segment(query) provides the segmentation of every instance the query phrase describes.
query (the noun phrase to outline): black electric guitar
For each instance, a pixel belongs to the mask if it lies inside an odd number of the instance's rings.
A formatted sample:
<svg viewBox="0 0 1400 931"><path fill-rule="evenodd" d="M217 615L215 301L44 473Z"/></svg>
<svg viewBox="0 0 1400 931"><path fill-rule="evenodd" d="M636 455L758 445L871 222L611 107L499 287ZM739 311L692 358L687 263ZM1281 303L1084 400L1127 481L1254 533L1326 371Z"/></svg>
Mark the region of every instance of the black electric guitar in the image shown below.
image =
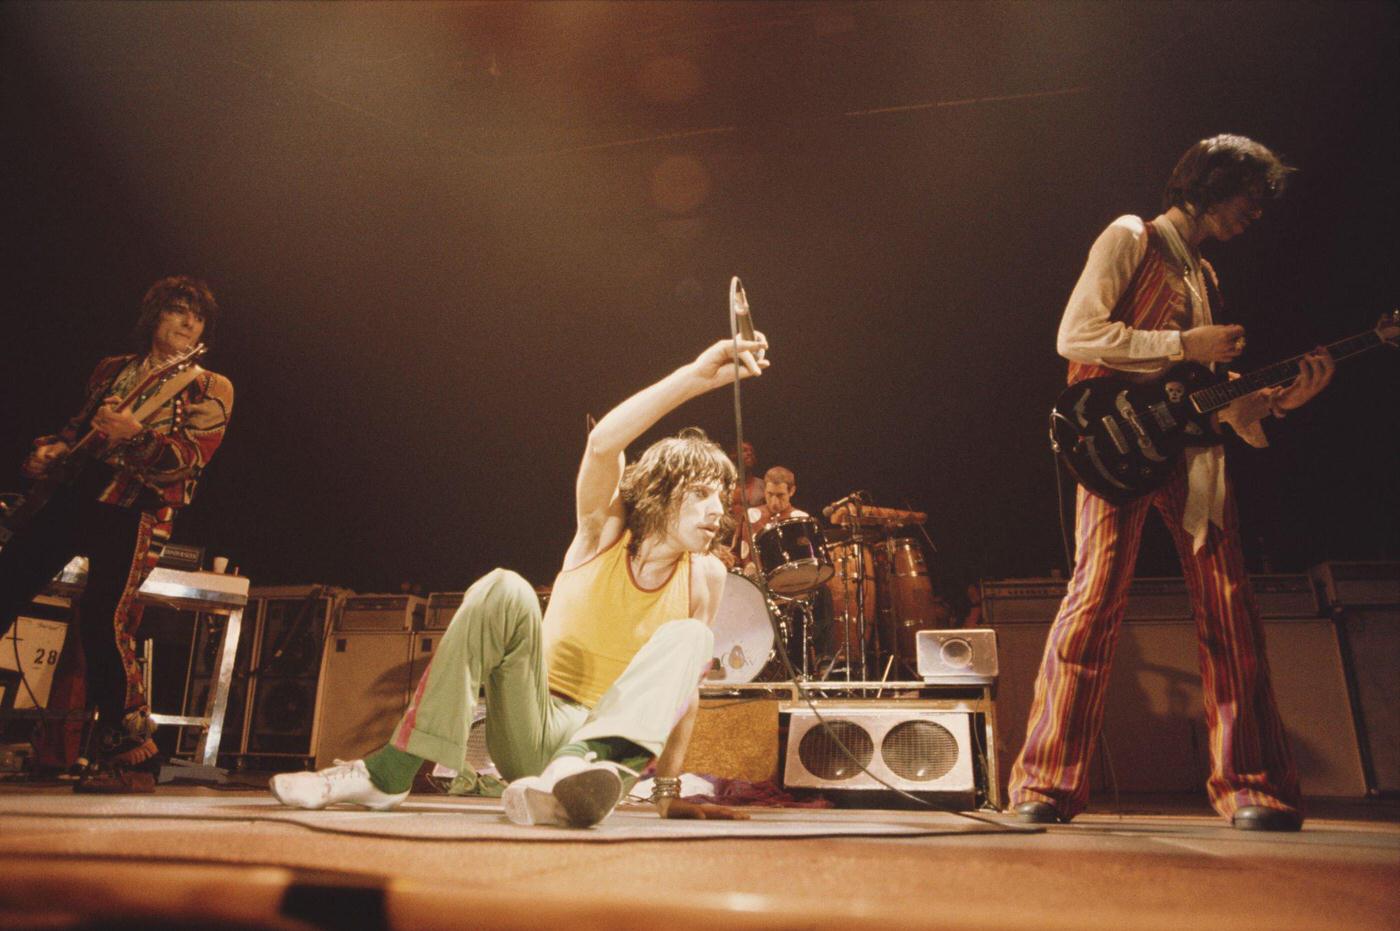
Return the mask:
<svg viewBox="0 0 1400 931"><path fill-rule="evenodd" d="M40 477L19 503L0 516L0 545L5 543L40 512L60 488L77 482L105 450L105 436L95 429L91 429L62 455L49 463ZM150 418L169 399L163 396L167 386L172 387L171 381L190 368L208 349L201 343L177 355L146 375L113 409L118 412L130 411L142 422Z"/></svg>
<svg viewBox="0 0 1400 931"><path fill-rule="evenodd" d="M1300 355L1228 381L1203 365L1191 362L1178 363L1149 382L1135 382L1119 376L1092 377L1070 386L1057 398L1050 417L1050 445L1084 489L1118 504L1151 492L1166 482L1186 447L1216 444L1222 440L1212 423L1212 415L1238 398L1255 391L1289 382L1298 375ZM1385 313L1373 329L1324 347L1326 352L1337 361L1382 345L1396 346L1400 339L1400 312Z"/></svg>

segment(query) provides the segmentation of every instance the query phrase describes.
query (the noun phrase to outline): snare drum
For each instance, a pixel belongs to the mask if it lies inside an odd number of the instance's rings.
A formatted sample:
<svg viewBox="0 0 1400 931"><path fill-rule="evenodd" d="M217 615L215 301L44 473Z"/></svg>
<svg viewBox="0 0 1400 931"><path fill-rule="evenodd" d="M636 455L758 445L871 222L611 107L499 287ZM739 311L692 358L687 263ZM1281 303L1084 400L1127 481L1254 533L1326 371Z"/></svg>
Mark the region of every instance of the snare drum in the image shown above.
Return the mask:
<svg viewBox="0 0 1400 931"><path fill-rule="evenodd" d="M757 535L756 542L758 561L764 572L771 590L779 595L794 595L813 591L832 577L834 570L826 551L823 533L817 521L810 517L795 517L768 525Z"/></svg>
<svg viewBox="0 0 1400 931"><path fill-rule="evenodd" d="M736 572L727 576L712 628L714 636L714 661L705 681L711 683L747 683L753 681L768 663L774 649L774 633L764 595L758 585Z"/></svg>

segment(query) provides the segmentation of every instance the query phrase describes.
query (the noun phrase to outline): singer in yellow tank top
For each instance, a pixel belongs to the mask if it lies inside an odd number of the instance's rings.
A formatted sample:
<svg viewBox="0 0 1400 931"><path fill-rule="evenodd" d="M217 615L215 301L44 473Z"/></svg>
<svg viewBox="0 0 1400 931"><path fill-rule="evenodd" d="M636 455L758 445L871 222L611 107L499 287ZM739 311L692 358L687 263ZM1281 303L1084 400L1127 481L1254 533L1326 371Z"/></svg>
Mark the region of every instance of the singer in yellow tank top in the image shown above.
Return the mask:
<svg viewBox="0 0 1400 931"><path fill-rule="evenodd" d="M679 800L679 776L699 705L699 684L714 655L712 624L728 575L712 549L724 528L725 507L736 481L735 467L719 446L693 427L653 443L629 465L624 450L662 418L689 399L767 369L763 335L716 341L691 362L618 404L590 432L576 481L577 531L563 559L545 620L532 587L521 575L498 568L469 587L389 742L366 757L316 772L278 774L269 788L284 805L313 809L344 802L383 811L402 803L425 759L456 770L463 794L500 794L507 817L516 824L594 825L607 817L638 770L655 759L656 789L653 800L661 817L743 818L725 807ZM481 693L487 705L485 736L490 759L509 786L479 778L467 762L467 744Z"/></svg>
<svg viewBox="0 0 1400 931"><path fill-rule="evenodd" d="M690 616L691 558L683 555L674 566L669 578L658 588L646 590L633 578L629 557L631 531L626 531L617 542L585 564L560 573L555 581L543 623L549 690L590 707L595 706L661 624Z"/></svg>

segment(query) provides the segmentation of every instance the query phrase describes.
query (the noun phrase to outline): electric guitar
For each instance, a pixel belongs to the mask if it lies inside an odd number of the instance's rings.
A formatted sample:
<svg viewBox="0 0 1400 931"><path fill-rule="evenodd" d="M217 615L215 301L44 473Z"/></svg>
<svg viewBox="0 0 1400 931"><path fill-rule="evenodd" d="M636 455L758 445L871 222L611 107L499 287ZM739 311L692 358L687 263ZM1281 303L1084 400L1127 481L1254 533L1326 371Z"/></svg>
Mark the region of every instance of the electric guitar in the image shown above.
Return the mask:
<svg viewBox="0 0 1400 931"><path fill-rule="evenodd" d="M1218 444L1222 439L1212 424L1212 416L1238 398L1255 391L1289 382L1298 375L1301 354L1235 379L1227 379L1194 362L1178 363L1150 382L1134 382L1120 376L1089 378L1070 386L1058 397L1050 414L1050 442L1054 451L1079 483L1088 491L1119 504L1152 492L1166 482L1186 447ZM1400 341L1400 309L1383 315L1373 329L1326 346L1325 351L1337 362L1381 345L1396 346Z"/></svg>
<svg viewBox="0 0 1400 931"><path fill-rule="evenodd" d="M70 449L47 464L42 475L19 503L0 516L0 544L5 543L40 512L60 488L75 483L103 451L105 435L94 429L90 429ZM201 343L177 355L149 373L114 407L115 412L131 411L136 419L144 423L160 409L166 401L188 382L187 378L177 385L171 381L193 366L208 349Z"/></svg>

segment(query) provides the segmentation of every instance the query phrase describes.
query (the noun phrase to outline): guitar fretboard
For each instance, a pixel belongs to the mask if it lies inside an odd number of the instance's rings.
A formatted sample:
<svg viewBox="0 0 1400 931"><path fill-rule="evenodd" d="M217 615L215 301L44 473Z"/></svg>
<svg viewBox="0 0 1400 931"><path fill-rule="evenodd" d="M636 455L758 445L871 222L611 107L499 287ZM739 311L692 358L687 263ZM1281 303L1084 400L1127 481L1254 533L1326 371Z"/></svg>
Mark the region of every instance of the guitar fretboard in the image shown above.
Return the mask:
<svg viewBox="0 0 1400 931"><path fill-rule="evenodd" d="M1304 357L1304 353L1249 373L1239 378L1197 390L1190 395L1191 405L1201 413L1208 413L1222 408L1236 399L1257 390L1282 384L1298 376L1300 362ZM1325 347L1326 351L1336 362L1384 344L1377 332L1372 330L1336 342Z"/></svg>

